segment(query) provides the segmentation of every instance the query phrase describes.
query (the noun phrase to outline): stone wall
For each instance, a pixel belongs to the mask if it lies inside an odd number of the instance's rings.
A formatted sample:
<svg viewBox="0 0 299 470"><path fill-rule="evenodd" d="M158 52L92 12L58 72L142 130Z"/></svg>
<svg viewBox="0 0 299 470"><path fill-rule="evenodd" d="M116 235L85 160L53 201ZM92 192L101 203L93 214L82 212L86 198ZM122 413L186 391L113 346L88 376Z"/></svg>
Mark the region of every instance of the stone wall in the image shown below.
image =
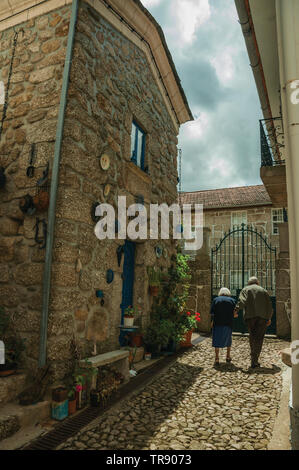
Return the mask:
<svg viewBox="0 0 299 470"><path fill-rule="evenodd" d="M177 138L172 122L143 52L123 36L93 10L84 4L79 11L72 66L61 162L61 175L57 206L57 222L54 254L58 253L53 267L54 273L50 319L57 325L49 332L49 357L53 360L66 360L71 329L75 331L76 338L83 348L84 354L90 355L96 337L100 353L118 348L119 325L121 320L120 306L122 295L122 265L118 267L116 249L124 240L98 240L94 233L94 223L90 217L92 203L97 201L112 204L116 210L118 196L127 196L127 205L134 203L136 196L143 195L146 209L151 202L166 202L170 204L176 201L177 172L176 168ZM143 328L148 323L151 304L151 299L148 293L147 266L154 265L167 268L176 245L170 240L162 243L168 255L157 260L155 253L156 240L136 244L134 292L134 304L140 309L141 315L137 321ZM146 132L145 166L149 168L147 174L131 162L131 131L134 118ZM110 157L110 167L106 172L100 168L99 158L104 153ZM96 289L103 289L105 297L105 306L100 306L95 294ZM69 327L74 324L69 330L61 328L61 334L57 338L57 328L63 317ZM106 269L112 269L115 274L114 281L108 285L106 281ZM82 271L76 275L74 269L77 259L81 259ZM111 188L108 196L104 197L104 187L108 183Z"/></svg>
<svg viewBox="0 0 299 470"><path fill-rule="evenodd" d="M204 226L211 228L210 248L214 248L219 241L223 238L225 232L227 233L232 227L232 214L239 212L245 212L247 216L247 224L252 226L254 230L257 230L267 236L268 239L274 247L279 247L279 235L272 235L272 227L271 216L272 206L258 206L256 207L227 209L207 210L204 211Z"/></svg>
<svg viewBox="0 0 299 470"><path fill-rule="evenodd" d="M47 218L47 212L40 212L32 216L24 215L19 208L19 201L26 194L36 195L36 180L41 177L47 163L52 164L57 120L70 14L70 7L65 7L19 25L15 29L19 31L10 89L7 115L0 144L0 166L4 166L7 179L6 186L0 190L0 302L11 314L16 328L26 340L27 366L35 367L38 356L44 250L40 250L34 239L36 218ZM11 60L14 32L12 28L0 33L0 79L6 84ZM28 178L25 173L29 163L32 142L36 144L35 174L33 178Z"/></svg>
<svg viewBox="0 0 299 470"><path fill-rule="evenodd" d="M79 9L63 139L57 205L48 332L48 358L58 380L70 371L73 357L71 342L75 340L83 355L90 356L95 339L100 353L118 348L119 325L121 320L122 266L118 267L116 249L124 240L98 240L94 233L95 224L91 217L91 207L94 202L108 202L116 208L118 196L127 196L128 205L134 202L137 195L143 195L146 209L152 203L165 202L171 204L177 200L177 134L144 53L83 2ZM18 209L19 198L33 189L29 189L37 179L28 180L25 173L29 158L30 144L38 142L36 167L52 161L70 8L65 8L24 24L25 39L18 47L18 52L12 93L18 97L17 115L10 107L5 132L5 144L2 148L10 151L2 159L8 178L8 184L1 194L1 272L1 303L14 314L16 327L27 339L27 365L34 368L38 357L41 302L41 288L44 254L35 244L33 229L35 217L23 216ZM155 253L156 239L136 244L134 304L140 308L140 317L137 321L143 328L148 324L152 298L148 295L147 266L156 265L165 270L170 264L177 244L172 240L158 242L164 248L163 255L158 259ZM146 132L145 166L149 168L147 174L131 162L131 131L133 118ZM7 38L7 46L1 56L7 69L13 31L5 31L2 39ZM110 168L106 172L100 168L99 159L104 152L110 156ZM106 269L114 270L114 281L109 285L106 281ZM102 307L95 294L97 289L103 290L105 303ZM104 187L108 183L111 188L109 194L104 197ZM80 260L82 270L76 269ZM47 218L47 213L38 216Z"/></svg>
<svg viewBox="0 0 299 470"><path fill-rule="evenodd" d="M284 223L279 225L279 231L280 247L279 256L276 262L276 306L277 328L277 335L280 337L290 339L291 333L291 301L290 278L290 265L289 244L288 223Z"/></svg>
<svg viewBox="0 0 299 470"><path fill-rule="evenodd" d="M189 261L189 265L191 269L192 276L187 305L187 309L194 313L198 311L201 315L201 320L197 329L201 332L209 333L211 329L210 311L211 301L211 263L209 253L209 247L210 229L204 227L203 240L203 246L197 253L194 259Z"/></svg>

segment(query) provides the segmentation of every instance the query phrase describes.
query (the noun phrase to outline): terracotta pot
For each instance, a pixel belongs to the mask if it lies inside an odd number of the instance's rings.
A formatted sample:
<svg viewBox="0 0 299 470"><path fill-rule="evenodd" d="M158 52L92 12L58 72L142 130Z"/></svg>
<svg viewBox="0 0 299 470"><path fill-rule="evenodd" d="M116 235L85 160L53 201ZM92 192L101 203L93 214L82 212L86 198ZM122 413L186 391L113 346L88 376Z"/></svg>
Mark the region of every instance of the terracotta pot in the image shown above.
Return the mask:
<svg viewBox="0 0 299 470"><path fill-rule="evenodd" d="M77 402L76 398L73 399L68 401L68 414L70 415L75 413L77 408Z"/></svg>
<svg viewBox="0 0 299 470"><path fill-rule="evenodd" d="M193 330L189 330L185 335L184 340L181 341L180 344L181 347L192 347L191 339Z"/></svg>
<svg viewBox="0 0 299 470"><path fill-rule="evenodd" d="M52 391L52 400L56 402L62 402L66 400L67 398L68 392L66 388L64 387L59 387L53 390Z"/></svg>
<svg viewBox="0 0 299 470"><path fill-rule="evenodd" d="M159 293L159 286L151 286L150 284L149 289L149 291L152 296L157 296Z"/></svg>
<svg viewBox="0 0 299 470"><path fill-rule="evenodd" d="M142 342L143 336L140 334L134 334L136 335L132 336L131 341L131 346L141 347L142 346Z"/></svg>

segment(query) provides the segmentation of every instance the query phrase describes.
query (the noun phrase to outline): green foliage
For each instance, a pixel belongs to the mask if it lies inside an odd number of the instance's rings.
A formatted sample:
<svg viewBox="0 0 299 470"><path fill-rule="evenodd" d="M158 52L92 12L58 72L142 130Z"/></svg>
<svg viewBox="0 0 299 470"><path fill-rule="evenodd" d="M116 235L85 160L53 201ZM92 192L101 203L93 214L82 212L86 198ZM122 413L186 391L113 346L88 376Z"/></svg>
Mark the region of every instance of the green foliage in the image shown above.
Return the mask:
<svg viewBox="0 0 299 470"><path fill-rule="evenodd" d="M159 286L161 282L161 270L156 268L157 267L148 267L147 270L148 274L149 284L151 286Z"/></svg>
<svg viewBox="0 0 299 470"><path fill-rule="evenodd" d="M184 335L190 328L189 326L190 322L188 316L184 313L190 285L189 283L191 278L188 262L189 257L178 252L175 262L168 271L168 279L164 282L162 282L163 286L153 305L151 316L151 322L145 334L144 340L147 347L151 345L165 347L171 340L177 343L181 341Z"/></svg>
<svg viewBox="0 0 299 470"><path fill-rule="evenodd" d="M137 307L133 307L132 305L130 306L128 306L124 311L124 316L131 317L136 317L138 313L138 311Z"/></svg>

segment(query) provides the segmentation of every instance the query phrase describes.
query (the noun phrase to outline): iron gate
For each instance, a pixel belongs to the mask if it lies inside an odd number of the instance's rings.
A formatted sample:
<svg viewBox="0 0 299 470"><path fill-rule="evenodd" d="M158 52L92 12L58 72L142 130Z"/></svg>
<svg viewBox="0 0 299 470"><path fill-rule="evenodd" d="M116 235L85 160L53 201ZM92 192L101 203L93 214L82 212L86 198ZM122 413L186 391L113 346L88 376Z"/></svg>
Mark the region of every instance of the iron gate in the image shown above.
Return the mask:
<svg viewBox="0 0 299 470"><path fill-rule="evenodd" d="M259 232L248 225L243 224L234 228L224 235L218 244L211 251L211 287L212 301L217 295L222 286L229 288L234 298L238 299L241 290L247 283L249 277L255 276L259 279L260 285L266 289L271 297L274 313L272 318L272 322L267 331L268 334L276 334L276 308L275 285L275 270L276 248L271 246L262 232ZM243 333L247 332L242 313L240 310L239 318L234 320L234 326L232 330Z"/></svg>

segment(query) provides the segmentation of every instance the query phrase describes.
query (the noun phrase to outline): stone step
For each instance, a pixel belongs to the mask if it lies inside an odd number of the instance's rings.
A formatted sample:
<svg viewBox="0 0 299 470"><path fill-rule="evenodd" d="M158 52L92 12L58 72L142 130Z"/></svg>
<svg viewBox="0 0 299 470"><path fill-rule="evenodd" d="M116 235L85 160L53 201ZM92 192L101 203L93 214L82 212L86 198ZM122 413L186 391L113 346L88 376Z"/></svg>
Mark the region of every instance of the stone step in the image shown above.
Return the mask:
<svg viewBox="0 0 299 470"><path fill-rule="evenodd" d="M23 390L25 385L26 375L20 371L10 376L4 377L0 377L0 408L7 403L14 401L17 397Z"/></svg>
<svg viewBox="0 0 299 470"><path fill-rule="evenodd" d="M10 437L15 435L15 433L19 432L20 436L25 435L27 429L31 429L50 419L50 401L44 401L33 405L26 406L22 406L16 403L8 403L0 409L0 449L7 448L6 442Z"/></svg>

